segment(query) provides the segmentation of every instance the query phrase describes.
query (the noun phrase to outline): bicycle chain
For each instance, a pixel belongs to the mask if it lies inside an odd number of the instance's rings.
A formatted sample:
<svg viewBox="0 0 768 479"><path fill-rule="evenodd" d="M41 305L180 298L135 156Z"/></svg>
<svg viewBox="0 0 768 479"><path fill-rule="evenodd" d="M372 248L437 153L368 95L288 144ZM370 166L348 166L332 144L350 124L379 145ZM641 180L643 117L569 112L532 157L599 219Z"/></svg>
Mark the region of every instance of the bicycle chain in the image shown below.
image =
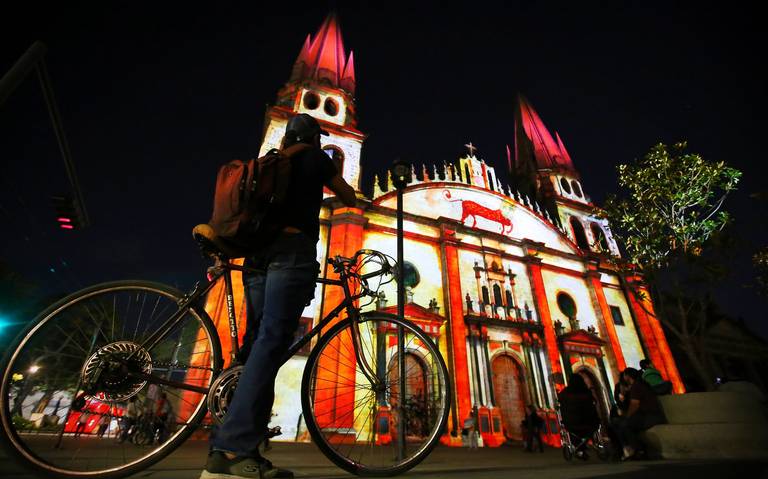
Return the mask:
<svg viewBox="0 0 768 479"><path fill-rule="evenodd" d="M181 363L171 363L150 361L150 364L153 368L157 366L162 367L174 368L183 369L199 369L208 370L213 372L216 370L210 367L188 365Z"/></svg>

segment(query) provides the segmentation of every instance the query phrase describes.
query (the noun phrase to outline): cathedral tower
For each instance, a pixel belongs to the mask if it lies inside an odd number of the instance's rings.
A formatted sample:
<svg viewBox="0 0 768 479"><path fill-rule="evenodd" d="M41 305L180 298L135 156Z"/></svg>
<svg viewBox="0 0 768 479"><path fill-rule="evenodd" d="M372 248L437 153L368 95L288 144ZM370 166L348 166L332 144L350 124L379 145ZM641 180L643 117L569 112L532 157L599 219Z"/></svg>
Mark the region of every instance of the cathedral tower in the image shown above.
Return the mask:
<svg viewBox="0 0 768 479"><path fill-rule="evenodd" d="M315 117L329 134L321 138L323 148L333 159L345 180L360 192L360 152L365 136L358 130L354 99L355 87L354 57L353 52L346 54L336 15L331 13L325 20L314 37L308 35L294 64L289 80L278 93L276 105L269 107L266 113L264 135L259 155L265 154L269 149L279 147L289 118L297 114L306 113Z"/></svg>
<svg viewBox="0 0 768 479"><path fill-rule="evenodd" d="M612 252L618 255L618 250L611 236L607 223L593 214L594 205L583 190L579 173L575 168L570 156L557 132L552 136L535 110L523 96L519 94L515 116L515 142L514 155L510 151L509 160L510 175L513 183L521 192L536 198L560 224L568 236L585 252Z"/></svg>

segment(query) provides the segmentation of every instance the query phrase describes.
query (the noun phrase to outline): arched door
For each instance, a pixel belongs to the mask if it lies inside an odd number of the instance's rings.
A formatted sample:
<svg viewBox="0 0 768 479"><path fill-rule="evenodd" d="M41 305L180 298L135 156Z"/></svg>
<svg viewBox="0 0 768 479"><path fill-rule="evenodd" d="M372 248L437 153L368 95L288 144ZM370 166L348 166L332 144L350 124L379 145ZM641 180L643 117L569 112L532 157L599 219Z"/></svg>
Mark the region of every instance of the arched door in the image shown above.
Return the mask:
<svg viewBox="0 0 768 479"><path fill-rule="evenodd" d="M406 373L404 407L407 422L406 435L422 437L429 432L425 429L429 422L422 420L431 417L427 401L428 386L426 371L421 359L411 353L405 353L405 369ZM389 402L391 407L396 410L400 407L399 374L398 361L394 357L390 364L388 373L391 383Z"/></svg>
<svg viewBox="0 0 768 479"><path fill-rule="evenodd" d="M589 369L581 369L576 372L583 377L588 387L592 393L597 407L597 411L601 421L606 425L609 421L609 412L607 406L607 396L601 383Z"/></svg>
<svg viewBox="0 0 768 479"><path fill-rule="evenodd" d="M522 440L521 422L524 418L525 395L523 387L524 381L520 369L517 364L510 356L500 355L493 360L492 365L494 396L497 406L501 409L503 429L507 438L518 440Z"/></svg>

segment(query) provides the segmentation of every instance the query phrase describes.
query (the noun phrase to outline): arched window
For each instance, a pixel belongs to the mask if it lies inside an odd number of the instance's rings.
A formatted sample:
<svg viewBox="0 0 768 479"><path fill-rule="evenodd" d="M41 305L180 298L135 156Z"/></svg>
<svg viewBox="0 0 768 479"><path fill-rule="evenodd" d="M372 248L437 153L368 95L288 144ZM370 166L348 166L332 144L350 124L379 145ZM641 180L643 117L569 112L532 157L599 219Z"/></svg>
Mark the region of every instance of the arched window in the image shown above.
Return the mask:
<svg viewBox="0 0 768 479"><path fill-rule="evenodd" d="M507 303L506 305L508 308L513 307L515 306L512 295L511 291L508 288L505 292Z"/></svg>
<svg viewBox="0 0 768 479"><path fill-rule="evenodd" d="M490 304L489 292L487 287L483 285L482 290L482 296L483 304Z"/></svg>
<svg viewBox="0 0 768 479"><path fill-rule="evenodd" d="M465 180L467 184L472 184L472 181L469 166L466 162L464 167L465 171Z"/></svg>
<svg viewBox="0 0 768 479"><path fill-rule="evenodd" d="M582 192L578 182L576 180L572 180L571 183L572 189L576 196L581 197L582 197Z"/></svg>
<svg viewBox="0 0 768 479"><path fill-rule="evenodd" d="M591 227L591 231L597 245L599 245L600 250L605 251L609 251L609 246L607 242L606 238L601 227L596 224L592 222Z"/></svg>
<svg viewBox="0 0 768 479"><path fill-rule="evenodd" d="M583 227L580 221L575 217L571 217L570 222L576 242L579 247L584 250L589 250L589 244Z"/></svg>
<svg viewBox="0 0 768 479"><path fill-rule="evenodd" d="M563 190L566 194L570 194L572 193L571 188L568 182L565 178L560 178L560 183Z"/></svg>
<svg viewBox="0 0 768 479"><path fill-rule="evenodd" d="M490 189L492 190L490 191L495 191L494 180L491 170L487 170L487 175Z"/></svg>
<svg viewBox="0 0 768 479"><path fill-rule="evenodd" d="M498 284L494 284L493 287L494 301L496 306L502 306L503 304L501 289Z"/></svg>

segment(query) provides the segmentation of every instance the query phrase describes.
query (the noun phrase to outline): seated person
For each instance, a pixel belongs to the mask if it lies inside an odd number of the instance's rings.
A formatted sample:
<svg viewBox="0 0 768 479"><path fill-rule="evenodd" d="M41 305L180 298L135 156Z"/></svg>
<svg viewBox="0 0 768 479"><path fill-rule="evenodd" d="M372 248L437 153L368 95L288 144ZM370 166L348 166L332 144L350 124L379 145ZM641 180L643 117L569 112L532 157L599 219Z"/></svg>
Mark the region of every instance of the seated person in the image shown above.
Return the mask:
<svg viewBox="0 0 768 479"><path fill-rule="evenodd" d="M658 395L663 395L670 394L672 390L672 383L664 380L661 374L653 365L649 359L642 359L639 364L642 374L642 378L653 390Z"/></svg>
<svg viewBox="0 0 768 479"><path fill-rule="evenodd" d="M563 425L572 434L583 439L591 437L599 427L600 423L595 404L594 398L583 377L579 374L572 374L568 386L559 393L558 397ZM576 448L576 457L587 460L586 447L586 440Z"/></svg>
<svg viewBox="0 0 768 479"><path fill-rule="evenodd" d="M626 368L622 374L622 378L629 386L629 403L626 413L621 416L617 423L617 430L623 449L622 461L635 457L641 447L638 438L638 433L657 424L666 423L658 398L649 385L642 379L639 371L633 368Z"/></svg>

